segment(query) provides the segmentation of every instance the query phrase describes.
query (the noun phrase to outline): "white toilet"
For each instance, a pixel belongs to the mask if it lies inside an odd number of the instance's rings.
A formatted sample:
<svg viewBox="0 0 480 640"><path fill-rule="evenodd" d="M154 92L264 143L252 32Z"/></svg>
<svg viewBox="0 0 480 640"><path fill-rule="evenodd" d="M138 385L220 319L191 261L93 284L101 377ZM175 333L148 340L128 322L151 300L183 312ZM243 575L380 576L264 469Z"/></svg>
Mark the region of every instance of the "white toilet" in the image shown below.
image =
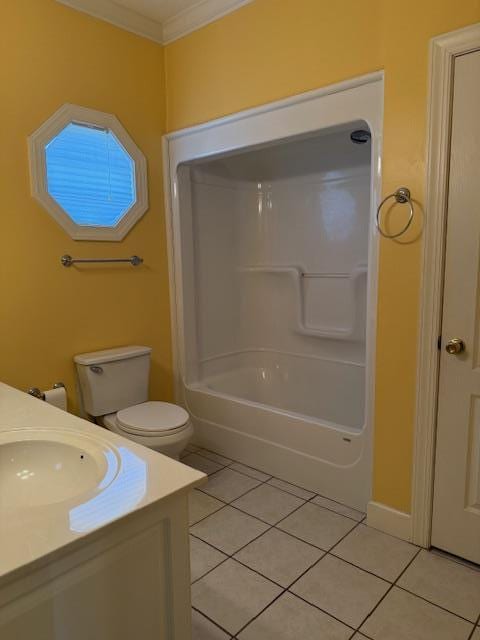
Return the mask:
<svg viewBox="0 0 480 640"><path fill-rule="evenodd" d="M128 346L118 348L76 355L74 359L78 374L82 402L84 411L101 425L138 443L151 448L174 458L178 457L193 435L193 428L187 412L177 405L156 401L148 401L148 388L151 348L143 346Z"/></svg>

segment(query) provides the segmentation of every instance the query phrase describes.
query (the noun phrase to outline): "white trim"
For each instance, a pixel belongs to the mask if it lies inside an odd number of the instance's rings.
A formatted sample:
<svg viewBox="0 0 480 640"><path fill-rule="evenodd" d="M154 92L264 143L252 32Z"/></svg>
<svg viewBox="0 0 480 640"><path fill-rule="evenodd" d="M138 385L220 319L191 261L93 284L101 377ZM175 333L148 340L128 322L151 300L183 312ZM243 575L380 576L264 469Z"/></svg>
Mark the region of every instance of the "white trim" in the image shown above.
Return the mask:
<svg viewBox="0 0 480 640"><path fill-rule="evenodd" d="M179 13L163 22L163 43L168 44L200 28L217 20L226 15L235 11L241 7L252 2L254 0L203 0L203 1Z"/></svg>
<svg viewBox="0 0 480 640"><path fill-rule="evenodd" d="M367 507L367 525L394 536L410 542L412 539L412 520L411 515L394 509L381 503L370 501Z"/></svg>
<svg viewBox="0 0 480 640"><path fill-rule="evenodd" d="M161 22L123 6L112 0L56 0L60 3L77 10L83 12L140 36L154 41L160 44L168 44L224 16L253 1L254 0L202 0Z"/></svg>
<svg viewBox="0 0 480 640"><path fill-rule="evenodd" d="M71 8L77 10L104 21L142 37L152 40L163 45L163 28L162 24L118 4L112 0L58 0L56 1Z"/></svg>
<svg viewBox="0 0 480 640"><path fill-rule="evenodd" d="M430 86L426 197L420 319L417 377L417 387L412 496L412 538L415 543L426 547L430 546L434 473L435 439L437 412L437 386L439 367L437 340L441 332L441 320L443 296L444 245L447 209L450 133L451 101L453 82L453 68L455 57L480 48L480 23L470 27L437 37L431 41L430 56Z"/></svg>
<svg viewBox="0 0 480 640"><path fill-rule="evenodd" d="M147 163L146 158L117 118L114 115L71 104L65 104L59 109L28 138L31 185L32 194L46 210L74 240L107 241L121 241L148 209ZM77 225L48 192L46 182L45 146L71 122L83 122L97 125L111 130L135 163L136 201L114 227L98 227Z"/></svg>
<svg viewBox="0 0 480 640"><path fill-rule="evenodd" d="M378 276L378 235L375 230L374 219L377 204L381 195L381 160L383 112L383 72L376 72L241 112L193 127L168 134L163 139L165 194L167 226L174 374L177 403L183 400L186 355L184 345L184 321L181 248L179 216L177 169L181 163L225 153L230 153L254 146L266 145L290 137L301 136L327 128L342 126L353 121L363 120L367 122L372 134L372 146L371 221L369 251L369 273L367 315L367 345L366 364L367 370L365 448L365 454L371 469L371 459L375 382L376 319Z"/></svg>

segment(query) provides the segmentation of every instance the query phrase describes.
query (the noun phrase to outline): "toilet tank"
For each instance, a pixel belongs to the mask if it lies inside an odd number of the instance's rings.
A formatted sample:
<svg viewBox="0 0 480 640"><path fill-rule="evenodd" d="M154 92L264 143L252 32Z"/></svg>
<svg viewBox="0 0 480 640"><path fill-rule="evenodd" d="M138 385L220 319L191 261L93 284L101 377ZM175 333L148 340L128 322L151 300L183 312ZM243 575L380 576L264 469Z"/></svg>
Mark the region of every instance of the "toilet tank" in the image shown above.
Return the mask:
<svg viewBox="0 0 480 640"><path fill-rule="evenodd" d="M141 346L125 346L101 351L79 354L74 357L77 371L84 410L92 416L100 416L119 411L127 407L148 401L148 389L151 347Z"/></svg>

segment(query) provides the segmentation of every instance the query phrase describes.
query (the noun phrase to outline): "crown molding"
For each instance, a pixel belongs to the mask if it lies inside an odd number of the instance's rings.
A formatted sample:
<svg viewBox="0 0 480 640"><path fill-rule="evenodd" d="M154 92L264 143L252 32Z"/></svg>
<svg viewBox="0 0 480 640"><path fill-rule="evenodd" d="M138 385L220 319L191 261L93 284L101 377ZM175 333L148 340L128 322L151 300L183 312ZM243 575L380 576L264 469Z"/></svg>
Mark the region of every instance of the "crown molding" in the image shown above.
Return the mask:
<svg viewBox="0 0 480 640"><path fill-rule="evenodd" d="M113 0L57 0L57 2L95 17L140 36L147 38L161 44L168 44L224 16L253 1L254 0L203 0L171 17L161 23L120 5Z"/></svg>
<svg viewBox="0 0 480 640"><path fill-rule="evenodd" d="M253 1L254 0L204 0L184 10L168 19L163 22L163 43L168 44L222 17Z"/></svg>
<svg viewBox="0 0 480 640"><path fill-rule="evenodd" d="M161 23L145 17L138 13L119 5L111 0L57 0L57 2L105 21L109 23L138 35L163 44L163 27Z"/></svg>

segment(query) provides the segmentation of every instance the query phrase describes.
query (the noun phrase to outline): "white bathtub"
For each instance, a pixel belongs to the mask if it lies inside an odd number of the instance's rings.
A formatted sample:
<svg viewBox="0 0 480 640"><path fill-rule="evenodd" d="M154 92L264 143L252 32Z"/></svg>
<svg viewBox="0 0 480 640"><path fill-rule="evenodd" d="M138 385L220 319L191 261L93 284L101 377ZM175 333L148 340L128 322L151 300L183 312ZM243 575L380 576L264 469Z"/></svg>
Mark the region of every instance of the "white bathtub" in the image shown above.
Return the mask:
<svg viewBox="0 0 480 640"><path fill-rule="evenodd" d="M370 468L370 454L364 421L365 367L361 364L262 350L250 350L205 360L199 368L200 381L184 385L184 400L194 422L199 440L205 445L248 464L259 467L286 480L364 510L369 497L368 483L363 480Z"/></svg>
<svg viewBox="0 0 480 640"><path fill-rule="evenodd" d="M202 364L200 370L202 382L200 386L219 394L245 400L265 409L275 409L306 420L318 421L319 426L325 425L357 432L364 427L365 365L355 363L343 362L266 350L251 350L235 354L213 358Z"/></svg>

